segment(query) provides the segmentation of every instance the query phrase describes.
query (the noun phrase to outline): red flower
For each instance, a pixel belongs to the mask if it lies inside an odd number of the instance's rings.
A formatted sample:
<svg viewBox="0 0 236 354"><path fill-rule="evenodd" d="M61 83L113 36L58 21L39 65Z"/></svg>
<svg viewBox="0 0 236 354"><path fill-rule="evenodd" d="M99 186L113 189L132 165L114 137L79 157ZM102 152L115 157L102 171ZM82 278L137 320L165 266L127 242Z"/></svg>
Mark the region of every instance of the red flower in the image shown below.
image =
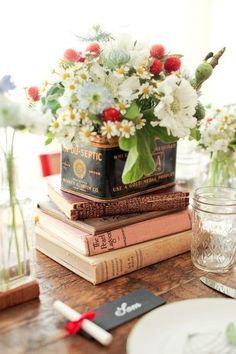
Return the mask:
<svg viewBox="0 0 236 354"><path fill-rule="evenodd" d="M212 117L207 117L206 121L208 122L206 123L210 123L214 120L213 119Z"/></svg>
<svg viewBox="0 0 236 354"><path fill-rule="evenodd" d="M168 57L165 62L164 65L164 67L167 73L171 73L171 72L179 70L179 69L181 65L181 61L178 57L172 56L174 57Z"/></svg>
<svg viewBox="0 0 236 354"><path fill-rule="evenodd" d="M29 87L27 91L28 94L30 98L34 101L38 101L40 99L39 90L37 86L31 86L33 87Z"/></svg>
<svg viewBox="0 0 236 354"><path fill-rule="evenodd" d="M64 60L65 60L69 61L74 62L78 61L78 52L75 50L71 48L67 49L64 53Z"/></svg>
<svg viewBox="0 0 236 354"><path fill-rule="evenodd" d="M163 45L159 44L156 44L152 46L150 50L150 55L154 58L160 59L161 58L165 55L165 49Z"/></svg>
<svg viewBox="0 0 236 354"><path fill-rule="evenodd" d="M150 68L150 72L155 75L161 74L160 73L163 69L163 63L158 59L154 59L153 63Z"/></svg>
<svg viewBox="0 0 236 354"><path fill-rule="evenodd" d="M84 62L85 61L85 57L83 57L82 52L77 52L77 60L75 61L80 62Z"/></svg>
<svg viewBox="0 0 236 354"><path fill-rule="evenodd" d="M119 111L116 108L110 107L106 109L105 109L102 114L102 120L108 122L106 121L111 121L115 122L116 121L120 121L121 119L121 115Z"/></svg>
<svg viewBox="0 0 236 354"><path fill-rule="evenodd" d="M91 43L86 49L87 52L91 52L94 56L99 56L100 52L100 47L98 43Z"/></svg>

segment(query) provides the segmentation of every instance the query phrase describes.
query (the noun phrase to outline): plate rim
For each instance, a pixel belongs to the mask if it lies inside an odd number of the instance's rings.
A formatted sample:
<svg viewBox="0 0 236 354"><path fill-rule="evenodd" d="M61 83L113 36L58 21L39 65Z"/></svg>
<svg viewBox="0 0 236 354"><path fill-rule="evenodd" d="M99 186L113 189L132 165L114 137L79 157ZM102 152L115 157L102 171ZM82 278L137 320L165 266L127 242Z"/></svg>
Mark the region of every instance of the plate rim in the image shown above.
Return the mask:
<svg viewBox="0 0 236 354"><path fill-rule="evenodd" d="M202 303L210 301L215 303L220 302L228 302L235 303L236 306L236 300L231 298L227 298L209 297L204 297L202 298L186 299L172 302L170 303L166 303L150 311L140 318L137 322L132 328L128 335L126 342L126 353L128 354L132 354L130 350L130 345L132 338L139 327L140 327L143 320L149 317L152 317L154 312L163 312L167 308L175 306L179 304L185 303L198 302L202 302Z"/></svg>

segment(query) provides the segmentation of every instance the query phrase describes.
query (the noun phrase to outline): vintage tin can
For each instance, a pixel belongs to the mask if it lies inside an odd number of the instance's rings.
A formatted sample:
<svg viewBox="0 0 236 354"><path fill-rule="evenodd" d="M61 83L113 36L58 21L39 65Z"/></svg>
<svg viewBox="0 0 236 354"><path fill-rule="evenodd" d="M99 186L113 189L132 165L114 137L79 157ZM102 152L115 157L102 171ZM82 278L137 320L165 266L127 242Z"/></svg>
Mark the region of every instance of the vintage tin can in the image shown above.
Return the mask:
<svg viewBox="0 0 236 354"><path fill-rule="evenodd" d="M116 142L113 144L106 144L95 141L83 146L75 146L69 150L62 147L61 186L61 190L77 195L79 195L92 200L99 201L123 198L129 195L135 195L153 191L155 190L173 186L175 182L176 150L176 143L170 143L166 144L157 139L156 144L156 148L153 154L154 159L156 163L156 170L153 174L134 183L124 185L121 178L127 155L127 153L121 150Z"/></svg>

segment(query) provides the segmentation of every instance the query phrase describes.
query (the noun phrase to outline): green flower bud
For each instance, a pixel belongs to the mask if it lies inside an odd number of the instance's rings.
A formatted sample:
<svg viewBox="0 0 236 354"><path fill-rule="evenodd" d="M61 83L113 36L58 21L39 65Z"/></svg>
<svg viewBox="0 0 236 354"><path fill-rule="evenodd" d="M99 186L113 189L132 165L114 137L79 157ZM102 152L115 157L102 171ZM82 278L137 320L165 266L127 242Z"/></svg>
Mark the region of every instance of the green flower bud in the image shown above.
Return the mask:
<svg viewBox="0 0 236 354"><path fill-rule="evenodd" d="M195 115L193 116L197 118L197 120L202 120L205 116L205 109L203 105L199 102L198 101L196 108Z"/></svg>
<svg viewBox="0 0 236 354"><path fill-rule="evenodd" d="M195 72L195 75L197 82L202 82L208 79L211 75L213 71L213 70L212 66L208 63L206 62L204 62L198 66Z"/></svg>
<svg viewBox="0 0 236 354"><path fill-rule="evenodd" d="M128 53L123 50L114 50L109 53L108 60L110 62L111 66L120 66L126 64L130 59L130 55Z"/></svg>

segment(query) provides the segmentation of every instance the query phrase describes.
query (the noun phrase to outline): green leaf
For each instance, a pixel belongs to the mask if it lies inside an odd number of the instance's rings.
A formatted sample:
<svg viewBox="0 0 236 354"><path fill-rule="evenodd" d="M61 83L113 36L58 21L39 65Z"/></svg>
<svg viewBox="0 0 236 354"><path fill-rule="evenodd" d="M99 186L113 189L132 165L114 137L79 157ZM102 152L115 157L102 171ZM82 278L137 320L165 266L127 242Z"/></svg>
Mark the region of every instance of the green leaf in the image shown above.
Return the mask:
<svg viewBox="0 0 236 354"><path fill-rule="evenodd" d="M130 148L129 152L123 172L122 177L122 183L126 184L135 182L145 176L152 174L155 170L156 167L152 155L151 149L153 145L153 137L149 135L149 133L144 131L144 127L141 131L137 131L136 135L137 137L136 144Z"/></svg>
<svg viewBox="0 0 236 354"><path fill-rule="evenodd" d="M45 105L46 101L46 99L47 98L43 97L41 99L42 104Z"/></svg>
<svg viewBox="0 0 236 354"><path fill-rule="evenodd" d="M177 141L178 139L179 138L175 137L172 135L171 134L169 135L166 128L165 127L157 126L156 127L152 127L154 132L155 132L155 135L160 138L161 141L167 143L172 143Z"/></svg>
<svg viewBox="0 0 236 354"><path fill-rule="evenodd" d="M198 128L192 128L191 130L190 137L196 140L197 141L199 141L201 138L201 134Z"/></svg>
<svg viewBox="0 0 236 354"><path fill-rule="evenodd" d="M137 146L133 146L130 150L128 154L123 172L122 177L122 181L125 185L126 184L139 180L142 176L142 175L139 169L138 164L139 152L138 154Z"/></svg>
<svg viewBox="0 0 236 354"><path fill-rule="evenodd" d="M49 145L53 140L53 138L47 138L45 142L45 145Z"/></svg>
<svg viewBox="0 0 236 354"><path fill-rule="evenodd" d="M53 132L49 131L47 133L47 138L45 142L45 145L47 145L51 143L55 137L55 134Z"/></svg>
<svg viewBox="0 0 236 354"><path fill-rule="evenodd" d="M53 96L56 98L57 97L59 97L63 95L64 91L64 87L61 87L63 86L56 84L58 85L53 85L47 92L46 97Z"/></svg>
<svg viewBox="0 0 236 354"><path fill-rule="evenodd" d="M56 99L49 99L51 100L47 100L47 105L49 109L50 109L53 114L55 114L57 110L61 107L59 103Z"/></svg>
<svg viewBox="0 0 236 354"><path fill-rule="evenodd" d="M228 324L226 330L226 335L228 343L233 346L236 346L236 330L235 326L233 322L232 322Z"/></svg>
<svg viewBox="0 0 236 354"><path fill-rule="evenodd" d="M132 102L131 106L127 109L126 114L123 116L126 118L132 120L138 117L140 114L139 108L137 104L135 103L137 102Z"/></svg>
<svg viewBox="0 0 236 354"><path fill-rule="evenodd" d="M146 124L145 128L148 129L149 133L154 136L159 138L162 141L168 143L172 143L177 141L179 139L170 134L168 134L167 129L164 127L159 126L159 125L155 127L151 126L150 122L153 121L155 121L157 118L154 113L153 109L149 109L149 110L143 112L143 118L145 118L148 122L148 124Z"/></svg>
<svg viewBox="0 0 236 354"><path fill-rule="evenodd" d="M127 151L128 151L133 147L137 145L137 139L136 135L134 135L129 138L121 137L119 139L119 145L122 150Z"/></svg>

